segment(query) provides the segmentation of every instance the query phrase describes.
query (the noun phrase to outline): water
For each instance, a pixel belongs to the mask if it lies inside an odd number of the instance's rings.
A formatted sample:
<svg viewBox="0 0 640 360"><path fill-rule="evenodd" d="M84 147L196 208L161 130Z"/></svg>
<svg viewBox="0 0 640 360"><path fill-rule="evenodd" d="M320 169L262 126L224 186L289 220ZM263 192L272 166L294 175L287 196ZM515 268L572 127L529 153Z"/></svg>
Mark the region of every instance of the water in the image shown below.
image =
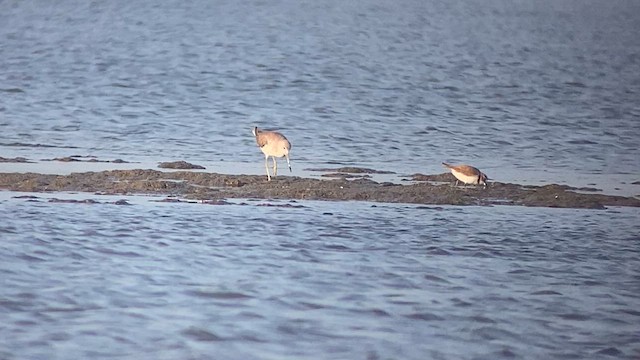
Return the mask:
<svg viewBox="0 0 640 360"><path fill-rule="evenodd" d="M635 208L600 211L499 207L425 207L362 203L237 201L232 205L170 204L130 197L131 206L49 203L48 198L72 197L107 202L121 198L55 194L40 195L36 202L3 195L0 253L0 359L70 359L91 358L190 359L221 358L254 359L316 358L321 359L466 359L489 358L573 359L634 358L640 355L637 329L640 325L640 259ZM258 206L266 204L298 206L292 207Z"/></svg>
<svg viewBox="0 0 640 360"><path fill-rule="evenodd" d="M185 160L198 163L229 161L251 163L261 170L260 157L251 137L252 126L282 129L291 140L297 169L320 164L354 164L407 173L442 171L440 161L472 163L499 180L519 171L548 171L586 177L595 174L638 174L640 163L637 141L640 136L640 21L640 3L632 0L463 1L452 4L448 1L233 1L127 1L91 2L66 0L48 4L31 1L3 1L0 7L0 152L5 156L24 156L35 160L77 154L138 161Z"/></svg>
<svg viewBox="0 0 640 360"><path fill-rule="evenodd" d="M207 171L262 173L262 158L250 133L253 126L282 129L293 144L293 175L309 175L304 169L342 165L364 166L406 174L442 172L441 161L472 163L497 180L556 182L580 186L595 184L609 192L627 186L626 195L637 195L640 138L640 3L632 0L344 1L121 1L95 2L64 0L48 3L29 1L0 1L0 156L36 159L89 154L107 160L120 159L154 165L160 161L183 160L207 166ZM424 207L362 203L298 202L301 208L257 206L266 200L226 206L155 203L144 197L127 197L133 206L48 203L49 197L115 199L88 194L38 194L40 202L11 198L17 194L0 192L0 359L78 359L85 358L192 359L224 358L255 359L319 358L326 359L499 359L503 358L562 359L638 358L640 272L637 208L598 211L494 207ZM66 172L94 170L105 165L45 163L0 165L0 171Z"/></svg>

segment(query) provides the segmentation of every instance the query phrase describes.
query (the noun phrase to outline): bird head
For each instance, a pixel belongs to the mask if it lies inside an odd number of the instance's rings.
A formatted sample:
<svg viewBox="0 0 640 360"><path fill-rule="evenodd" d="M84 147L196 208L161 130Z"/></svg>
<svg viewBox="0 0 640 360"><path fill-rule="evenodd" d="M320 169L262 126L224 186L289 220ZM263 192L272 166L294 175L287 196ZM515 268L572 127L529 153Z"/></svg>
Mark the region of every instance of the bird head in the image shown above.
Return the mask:
<svg viewBox="0 0 640 360"><path fill-rule="evenodd" d="M478 184L483 185L486 187L487 186L487 182L488 178L486 174L482 173L481 173L478 179Z"/></svg>

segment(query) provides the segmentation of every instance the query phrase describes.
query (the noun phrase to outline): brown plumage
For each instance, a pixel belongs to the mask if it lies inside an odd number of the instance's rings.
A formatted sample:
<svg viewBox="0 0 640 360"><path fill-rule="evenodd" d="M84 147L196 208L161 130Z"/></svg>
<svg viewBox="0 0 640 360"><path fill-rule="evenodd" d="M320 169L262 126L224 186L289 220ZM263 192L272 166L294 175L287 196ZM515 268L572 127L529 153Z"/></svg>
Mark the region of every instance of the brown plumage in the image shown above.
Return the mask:
<svg viewBox="0 0 640 360"><path fill-rule="evenodd" d="M265 154L265 168L267 173L268 181L271 181L271 177L269 173L268 160L270 155L273 159L273 172L274 178L277 174L277 166L276 157L286 157L287 163L290 171L292 172L289 157L289 152L291 148L291 144L284 135L278 132L259 130L256 126L253 129L253 134L256 138L256 142L261 151Z"/></svg>
<svg viewBox="0 0 640 360"><path fill-rule="evenodd" d="M478 184L486 186L487 176L478 169L472 166L466 165L450 165L443 162L443 165L451 170L451 173L457 178L455 185L457 186L459 180L465 184Z"/></svg>

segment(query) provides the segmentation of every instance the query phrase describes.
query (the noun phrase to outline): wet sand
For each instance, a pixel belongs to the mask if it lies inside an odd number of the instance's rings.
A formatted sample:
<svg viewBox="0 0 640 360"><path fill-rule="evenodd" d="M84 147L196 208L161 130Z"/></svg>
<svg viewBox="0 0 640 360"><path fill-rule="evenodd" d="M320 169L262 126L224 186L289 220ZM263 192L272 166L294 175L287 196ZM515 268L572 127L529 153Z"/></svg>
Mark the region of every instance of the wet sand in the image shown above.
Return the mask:
<svg viewBox="0 0 640 360"><path fill-rule="evenodd" d="M205 172L177 171L171 172L146 169L124 170L110 170L62 175L31 173L0 173L0 189L25 192L84 192L109 195L126 195L147 194L173 196L193 200L217 201L229 198L245 198L303 200L362 201L435 205L510 205L548 207L602 209L608 206L623 206L640 207L640 198L597 194L592 192L598 189L577 189L569 186L553 184L542 186L522 185L509 183L493 182L486 188L480 186L452 187L455 178L448 173L430 175L416 174L402 183L376 182L365 176L376 170L340 168L335 169L321 169L330 175L335 174L336 178L315 179L292 176L279 176L269 183L264 175L234 175Z"/></svg>

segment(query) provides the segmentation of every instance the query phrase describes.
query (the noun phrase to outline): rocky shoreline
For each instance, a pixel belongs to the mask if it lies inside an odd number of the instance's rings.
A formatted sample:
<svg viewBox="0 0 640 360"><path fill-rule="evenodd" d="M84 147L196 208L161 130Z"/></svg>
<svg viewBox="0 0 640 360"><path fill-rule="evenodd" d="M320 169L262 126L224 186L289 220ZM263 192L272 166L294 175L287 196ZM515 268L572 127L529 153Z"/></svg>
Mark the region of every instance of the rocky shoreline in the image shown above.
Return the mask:
<svg viewBox="0 0 640 360"><path fill-rule="evenodd" d="M325 169L333 174L350 174L328 179L303 178L292 176L279 176L269 183L264 175L233 175L202 172L180 171L170 172L147 169L131 170L108 170L97 172L74 173L67 175L56 175L32 173L0 173L0 189L25 192L84 192L109 195L126 195L147 194L173 196L193 200L217 200L235 198L350 201L362 201L432 205L508 205L546 207L603 209L610 206L640 207L640 198L617 196L591 193L598 189L577 189L565 185L525 186L511 183L491 182L487 188L470 186L466 187L452 187L454 177L448 173L432 175L415 174L404 184L374 181L365 176L371 169L348 170L342 169Z"/></svg>

